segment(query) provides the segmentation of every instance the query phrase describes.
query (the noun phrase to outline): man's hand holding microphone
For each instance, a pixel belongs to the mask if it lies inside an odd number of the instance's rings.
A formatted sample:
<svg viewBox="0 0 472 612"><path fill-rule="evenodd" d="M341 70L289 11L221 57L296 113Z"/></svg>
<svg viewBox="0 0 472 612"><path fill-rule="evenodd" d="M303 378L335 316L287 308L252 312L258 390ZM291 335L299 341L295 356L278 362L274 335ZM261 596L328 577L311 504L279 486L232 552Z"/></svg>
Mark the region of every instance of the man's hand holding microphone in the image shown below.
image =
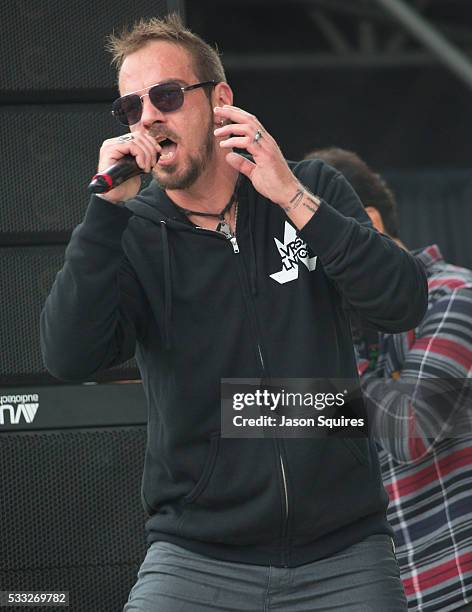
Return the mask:
<svg viewBox="0 0 472 612"><path fill-rule="evenodd" d="M119 137L105 140L101 147L97 172L89 186L89 191L100 194L103 199L115 204L131 199L137 195L141 186L140 173L149 173L158 161L162 148L155 138L147 132L134 131Z"/></svg>

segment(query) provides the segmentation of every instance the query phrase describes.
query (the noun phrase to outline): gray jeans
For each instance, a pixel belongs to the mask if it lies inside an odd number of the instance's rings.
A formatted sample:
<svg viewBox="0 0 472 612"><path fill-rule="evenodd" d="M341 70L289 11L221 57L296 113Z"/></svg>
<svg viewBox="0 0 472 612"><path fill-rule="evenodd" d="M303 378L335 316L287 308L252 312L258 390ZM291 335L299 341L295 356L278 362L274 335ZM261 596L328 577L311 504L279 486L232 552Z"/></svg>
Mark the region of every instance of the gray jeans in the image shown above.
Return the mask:
<svg viewBox="0 0 472 612"><path fill-rule="evenodd" d="M138 579L131 591L123 612L267 612L271 611L290 612L338 611L361 612L402 612L408 610L390 537L386 535L375 535L330 557L294 568L269 567L220 561L197 554L165 542L156 542L150 546L138 574Z"/></svg>

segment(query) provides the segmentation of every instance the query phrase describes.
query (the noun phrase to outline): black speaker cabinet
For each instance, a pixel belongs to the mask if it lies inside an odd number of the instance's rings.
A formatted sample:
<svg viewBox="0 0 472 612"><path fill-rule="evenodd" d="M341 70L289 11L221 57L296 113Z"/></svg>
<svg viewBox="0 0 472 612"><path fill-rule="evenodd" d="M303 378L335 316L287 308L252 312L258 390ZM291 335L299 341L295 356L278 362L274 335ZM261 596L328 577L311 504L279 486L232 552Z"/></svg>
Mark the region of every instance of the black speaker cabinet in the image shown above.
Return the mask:
<svg viewBox="0 0 472 612"><path fill-rule="evenodd" d="M0 39L0 55L2 59L2 76L0 88L0 102L12 99L16 101L23 98L34 100L36 94L43 92L47 94L90 99L90 92L114 87L115 71L110 67L109 57L104 49L106 36L114 29L119 31L125 26L129 26L140 18L159 17L170 11L181 11L182 3L175 0L135 0L131 2L124 0L85 2L81 0L49 0L41 2L34 0L2 0L2 35Z"/></svg>
<svg viewBox="0 0 472 612"><path fill-rule="evenodd" d="M46 371L41 359L39 329L40 313L57 273L63 264L65 245L13 246L0 248L0 311L1 315L0 336L0 386L59 382ZM118 366L98 373L92 380L96 381L132 379L139 379L139 373L134 359Z"/></svg>
<svg viewBox="0 0 472 612"><path fill-rule="evenodd" d="M84 385L0 388L0 591L69 591L69 608L70 612L121 612L136 578L146 550L144 526L146 516L141 503L141 484L146 438L146 412L141 384Z"/></svg>
<svg viewBox="0 0 472 612"><path fill-rule="evenodd" d="M125 129L120 127L110 114L110 103L103 104L46 104L5 106L1 109L5 120L2 136L7 152L2 167L2 184L0 214L0 245L21 244L38 244L67 242L74 227L82 221L89 199L87 188L90 179L96 171L100 146L104 140L124 133Z"/></svg>

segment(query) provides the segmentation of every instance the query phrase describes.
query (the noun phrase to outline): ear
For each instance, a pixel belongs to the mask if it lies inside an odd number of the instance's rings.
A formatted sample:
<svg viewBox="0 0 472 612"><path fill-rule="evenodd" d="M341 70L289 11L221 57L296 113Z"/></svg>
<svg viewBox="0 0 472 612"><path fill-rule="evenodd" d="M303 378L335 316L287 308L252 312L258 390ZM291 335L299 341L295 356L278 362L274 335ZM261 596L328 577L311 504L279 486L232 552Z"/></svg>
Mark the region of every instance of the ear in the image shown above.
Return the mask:
<svg viewBox="0 0 472 612"><path fill-rule="evenodd" d="M231 87L225 82L219 82L214 88L212 96L212 103L213 107L218 106L229 105L233 105L233 93Z"/></svg>
<svg viewBox="0 0 472 612"><path fill-rule="evenodd" d="M380 232L385 234L385 227L381 216L377 208L373 206L366 206L365 210L369 216L376 230Z"/></svg>

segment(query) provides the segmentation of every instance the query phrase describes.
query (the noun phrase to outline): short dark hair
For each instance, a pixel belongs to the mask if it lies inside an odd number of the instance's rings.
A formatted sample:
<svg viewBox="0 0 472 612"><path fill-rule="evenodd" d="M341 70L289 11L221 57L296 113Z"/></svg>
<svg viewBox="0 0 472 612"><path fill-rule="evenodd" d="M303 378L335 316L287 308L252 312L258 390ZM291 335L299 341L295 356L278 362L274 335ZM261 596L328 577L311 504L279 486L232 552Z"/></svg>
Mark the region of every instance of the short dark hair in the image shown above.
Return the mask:
<svg viewBox="0 0 472 612"><path fill-rule="evenodd" d="M393 238L399 238L399 226L397 204L393 193L383 178L372 170L357 154L351 151L334 147L311 151L304 159L321 159L343 174L357 193L364 207L371 206L377 209L381 217L387 234Z"/></svg>

